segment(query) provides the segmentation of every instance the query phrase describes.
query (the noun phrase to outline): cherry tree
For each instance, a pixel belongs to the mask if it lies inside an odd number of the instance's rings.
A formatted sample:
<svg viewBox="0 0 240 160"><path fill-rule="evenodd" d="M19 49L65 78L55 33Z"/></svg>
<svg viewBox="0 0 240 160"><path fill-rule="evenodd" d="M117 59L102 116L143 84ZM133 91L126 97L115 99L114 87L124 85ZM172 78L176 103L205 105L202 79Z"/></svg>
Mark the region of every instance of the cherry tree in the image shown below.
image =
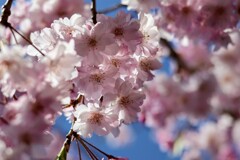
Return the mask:
<svg viewBox="0 0 240 160"><path fill-rule="evenodd" d="M94 134L101 136L112 135L117 138L123 131L121 127L136 122L142 123L154 130L155 137L161 148L186 160L199 159L240 160L240 118L239 104L240 100L239 56L238 50L240 38L239 29L240 1L236 0L177 0L122 0L120 4L101 11L97 10L96 0L89 4L81 0L17 0L14 5L12 0L7 0L2 9L0 25L0 101L0 154L4 160L50 159L65 160L69 158L68 153L73 142L77 142L78 159L92 159L127 160L123 158L105 152L88 142L85 138L89 138ZM51 127L55 124L56 118L63 114L72 125L60 150L57 146L57 134L51 132ZM164 58L169 56L169 72L155 72L166 64ZM114 17L106 16L106 13L117 10L123 7L130 11L119 11ZM137 12L137 16L130 14ZM87 154L83 155L83 149Z"/></svg>

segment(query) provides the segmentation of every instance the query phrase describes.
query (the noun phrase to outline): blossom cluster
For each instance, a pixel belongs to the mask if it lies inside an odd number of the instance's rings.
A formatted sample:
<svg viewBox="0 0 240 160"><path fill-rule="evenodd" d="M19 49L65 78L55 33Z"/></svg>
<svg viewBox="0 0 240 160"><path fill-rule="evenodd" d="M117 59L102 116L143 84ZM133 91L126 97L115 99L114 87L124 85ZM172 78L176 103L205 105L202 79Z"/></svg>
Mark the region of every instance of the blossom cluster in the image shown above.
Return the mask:
<svg viewBox="0 0 240 160"><path fill-rule="evenodd" d="M207 0L181 0L177 1L173 0L151 0L147 1L137 0L122 0L122 4L128 5L128 9L132 9L140 11L148 12L152 9L158 10L154 14L156 22L158 25L158 27L171 33L178 38L187 37L195 41L200 41L217 49L223 46L227 46L231 41L228 33L229 29L234 30L238 28L240 4L238 0L217 0L213 1Z"/></svg>
<svg viewBox="0 0 240 160"><path fill-rule="evenodd" d="M131 19L130 16L123 12L119 12L115 18L107 17L99 14L98 23L94 24L86 18L80 15L74 14L69 20L67 18L56 20L51 24L51 28L44 28L41 32L36 32L31 35L31 39L36 46L41 49L46 56L38 55L40 61L48 65L48 69L47 79L53 86L61 85L63 81L72 84L70 100L78 99L81 95L85 101L79 106L68 107L64 110L69 119L77 118L73 127L81 136L90 136L94 130L98 135L105 135L111 132L115 135L118 127L123 123L129 124L137 119L137 114L140 110L140 106L143 102L145 96L142 90L143 82L153 79L151 71L158 68L162 65L155 57L159 49L155 37L158 32L150 15L144 14L140 15L140 21ZM30 47L28 52L32 55L37 52Z"/></svg>
<svg viewBox="0 0 240 160"><path fill-rule="evenodd" d="M12 10L12 15L8 18L11 25L18 29L31 39L32 45L27 46L26 42L17 37L17 41L24 46L14 44L14 34L0 26L0 90L0 155L6 159L52 159L56 156L55 152L49 152L50 144L52 137L49 131L57 116L63 113L72 124L72 131L82 137L91 137L94 133L101 136L109 135L118 136L120 127L139 120L153 129L160 146L168 151L182 156L184 160L199 159L231 159L236 160L240 159L239 140L240 131L239 127L240 115L239 105L240 99L240 73L239 69L240 59L239 53L240 45L239 17L240 5L238 0L147 0L121 0L122 5L127 5L127 9L138 11L138 17L133 18L128 14L122 11L117 13L114 17L109 17L102 14L93 15L91 20L90 7L80 0L53 0L35 0L31 2L24 0L18 0ZM161 72L154 78L154 71L162 67L159 58L165 50L170 62L168 75Z"/></svg>
<svg viewBox="0 0 240 160"><path fill-rule="evenodd" d="M84 3L83 0L35 0L31 1L25 0L18 0L11 10L11 15L9 18L9 22L15 27L16 27L27 37L29 36L31 32L39 30L50 26L53 21L53 20L66 17L71 17L74 13L78 13L83 15L86 17L90 17L90 7L89 5ZM27 44L22 38L17 35L16 34L19 44L20 42L23 44L27 45ZM14 41L13 37L9 31L6 36L8 36L10 40Z"/></svg>
<svg viewBox="0 0 240 160"><path fill-rule="evenodd" d="M57 156L52 153L48 153L52 136L49 131L57 116L63 112L73 125L72 130L82 137L90 137L94 133L102 136L111 133L116 137L120 133L119 127L123 124L129 124L138 120L137 115L145 97L143 90L143 82L152 80L154 76L152 71L160 68L161 64L158 58L160 51L158 42L159 38L159 32L151 15L145 13L139 14L139 19L132 19L130 15L120 11L115 17L108 17L104 15L98 15L97 23L95 25L91 19L83 14L74 14L70 17L55 19L50 25L48 21L43 23L44 29L39 23L35 26L31 26L27 32L37 29L38 27L43 28L30 34L30 38L33 44L28 46L21 46L8 41L8 37L4 36L4 30L1 26L2 44L0 54L0 81L2 102L1 105L1 126L2 130L0 131L1 141L0 153L6 159L52 159ZM53 9L49 8L48 3L58 3L58 1L33 1L34 3L21 4L20 8L25 6L27 10L36 12L36 14L23 15L18 17L14 17L10 20L21 27L24 19L31 21L39 14L50 21L56 16L52 13L58 13L58 5ZM49 11L53 17L47 17L42 12ZM15 10L20 6L17 2ZM66 11L66 15L72 13Z"/></svg>
<svg viewBox="0 0 240 160"><path fill-rule="evenodd" d="M140 116L140 120L150 127L154 128L157 139L161 147L178 155L182 154L182 159L227 159L231 158L235 160L239 159L239 142L236 138L240 130L236 128L239 120L239 100L240 96L239 91L239 67L240 59L238 51L239 47L240 34L238 30L229 35L233 43L226 48L222 48L216 51L212 52L202 43L199 44L190 42L187 45L183 43L175 48L181 58L185 61L187 66L193 70L188 71L185 67L182 72L178 73L173 68L174 75L170 76L163 74L159 74L153 81L146 84L146 99L142 107L142 112ZM229 121L227 126L223 126L222 121Z"/></svg>
<svg viewBox="0 0 240 160"><path fill-rule="evenodd" d="M240 36L239 27L239 1L233 0L226 1L220 0L213 1L201 0L194 1L190 0L171 1L157 0L144 1L138 0L122 0L122 4L127 5L129 10L135 10L139 12L150 12L154 17L156 24L167 40L174 42L167 45L166 51L170 57L170 76L165 74L161 73L151 82L146 83L146 99L141 107L142 111L139 116L139 120L155 130L156 139L162 148L178 155L187 160L194 159L240 159L239 141L237 139L239 132L238 122L240 117L239 114L239 83L240 79L239 74L239 66L240 58L238 53Z"/></svg>

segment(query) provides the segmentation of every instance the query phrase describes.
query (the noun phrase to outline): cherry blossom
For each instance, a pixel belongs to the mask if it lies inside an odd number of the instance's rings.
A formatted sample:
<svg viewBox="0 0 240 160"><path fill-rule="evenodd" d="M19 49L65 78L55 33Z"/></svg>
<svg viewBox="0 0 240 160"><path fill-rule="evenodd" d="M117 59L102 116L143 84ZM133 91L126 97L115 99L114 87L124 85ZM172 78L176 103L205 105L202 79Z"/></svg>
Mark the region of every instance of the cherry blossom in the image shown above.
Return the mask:
<svg viewBox="0 0 240 160"><path fill-rule="evenodd" d="M118 114L118 118L120 122L128 124L136 120L137 118L137 112L140 112L140 110L139 106L142 104L145 97L145 95L140 91L136 91L134 90L132 85L131 82L127 81L124 81L120 79L119 78L116 82L115 87L115 92L113 93L106 93L105 96L105 103L109 103L109 101L111 105L115 105L115 110ZM115 102L111 103L110 99L111 100L115 100Z"/></svg>
<svg viewBox="0 0 240 160"><path fill-rule="evenodd" d="M76 50L78 53L80 55L84 57L89 61L88 63L97 65L101 63L104 59L103 55L99 54L99 52L107 53L109 52L104 52L107 45L112 45L110 44L114 42L113 37L113 35L109 33L110 34L106 33L105 29L103 29L103 24L99 23L95 24L97 25L91 26L86 26L83 33L77 35L75 40L76 44Z"/></svg>
<svg viewBox="0 0 240 160"><path fill-rule="evenodd" d="M83 139L96 134L100 136L125 137L127 132L123 127L137 121L141 122L152 129L160 148L186 160L199 159L239 159L240 152L239 131L240 103L239 40L239 14L240 3L235 0L226 1L222 0L211 1L207 0L183 0L179 1L169 0L122 0L119 6L123 5L136 12L121 11L111 17L101 14L109 11L99 11L94 4L90 5L81 0L31 0L19 0L12 6L10 18L4 19L5 11L1 19L0 34L0 117L0 153L3 159L54 159L70 148L72 141L80 142L90 157L95 155L90 149L95 149L102 154L100 158L96 155L96 159L112 159L126 160L127 158L118 158L101 151ZM63 113L72 125L61 150L57 156L53 144L55 134L50 129L54 124L58 116ZM156 71L162 67L164 70Z"/></svg>
<svg viewBox="0 0 240 160"><path fill-rule="evenodd" d="M139 30L140 26L139 22L133 19L131 19L130 15L123 12L119 12L115 18L109 18L111 17L105 18L100 18L100 20L99 21L104 23L105 22L109 23L108 26L110 31L114 36L114 37L117 41L119 45L123 45L125 46L132 51L135 51L137 43L138 45L142 35L141 34Z"/></svg>
<svg viewBox="0 0 240 160"><path fill-rule="evenodd" d="M77 36L75 35L79 33L79 29L80 31L81 29L80 25L81 27L84 24L85 18L78 14L73 14L70 19L66 18L62 19L61 17L59 20L55 20L52 24L51 26L60 36L60 38L65 39L72 39L70 38Z"/></svg>
<svg viewBox="0 0 240 160"><path fill-rule="evenodd" d="M158 46L159 46L158 42L159 36L159 32L155 24L154 25L154 20L152 16L149 14L145 14L141 13L139 16L140 22L140 31L142 32L143 38L142 36L142 41L140 45L138 45L139 50L143 50L141 51L148 55L156 55L157 52L159 48Z"/></svg>
<svg viewBox="0 0 240 160"><path fill-rule="evenodd" d="M55 20L59 19L60 18L69 17L75 13L82 13L84 17L89 17L89 9L88 11L89 6L84 4L82 0L75 0L70 2L69 4L69 0L59 0L61 1L53 0L33 0L32 3L26 0L19 0L13 8L13 11L10 17L10 22L15 26L20 26L20 30L27 35L29 35L31 31L32 32L37 30L42 29L45 27L50 27L51 23ZM22 43L26 43L19 37L18 38ZM29 12L24 12L27 10Z"/></svg>
<svg viewBox="0 0 240 160"><path fill-rule="evenodd" d="M49 51L53 50L53 49L56 45L59 38L57 34L53 29L49 28L45 28L40 32L38 31L31 33L30 38L35 45L44 52L46 51L46 54ZM43 56L38 52L31 46L28 46L28 54L32 56L41 56L39 57Z"/></svg>
<svg viewBox="0 0 240 160"><path fill-rule="evenodd" d="M73 129L73 130L78 132L81 135L85 137L90 137L94 131L97 135L107 135L108 133L112 133L115 137L118 131L117 128L118 124L117 119L117 115L112 113L113 112L111 108L107 107L99 106L97 104L89 103L88 106L84 105L82 105L78 106L76 112L75 110L74 115L77 119L74 124Z"/></svg>
<svg viewBox="0 0 240 160"><path fill-rule="evenodd" d="M74 67L79 66L80 64L80 62L79 62L81 58L77 55L75 50L74 49L74 41L70 41L69 43L63 42L59 42L53 50L49 52L47 56L42 58L41 61L41 62L47 66L49 70L46 78L53 83L58 83L62 80L70 80L75 69Z"/></svg>

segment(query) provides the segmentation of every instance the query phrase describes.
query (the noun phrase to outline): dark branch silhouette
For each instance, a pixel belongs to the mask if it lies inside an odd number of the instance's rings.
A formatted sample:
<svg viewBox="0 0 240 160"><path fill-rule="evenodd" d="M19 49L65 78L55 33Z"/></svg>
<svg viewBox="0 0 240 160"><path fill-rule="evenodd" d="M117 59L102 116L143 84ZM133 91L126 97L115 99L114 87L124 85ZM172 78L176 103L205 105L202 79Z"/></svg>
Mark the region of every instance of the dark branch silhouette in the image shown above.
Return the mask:
<svg viewBox="0 0 240 160"><path fill-rule="evenodd" d="M11 25L8 21L8 19L11 14L11 8L13 1L14 0L7 0L5 4L3 5L2 10L2 14L0 22L1 25L5 26L5 27L10 29L17 44L17 40L16 37L14 33L15 32L20 36L32 46L42 55L45 56L45 54L32 43L31 40L30 40L27 38Z"/></svg>
<svg viewBox="0 0 240 160"><path fill-rule="evenodd" d="M97 22L97 17L96 4L96 0L92 0L92 9L91 7L92 15L92 20L95 25Z"/></svg>
<svg viewBox="0 0 240 160"><path fill-rule="evenodd" d="M7 0L5 4L3 5L2 10L2 14L0 22L3 26L7 27L11 24L8 22L8 19L11 14L11 8L13 1L14 0Z"/></svg>

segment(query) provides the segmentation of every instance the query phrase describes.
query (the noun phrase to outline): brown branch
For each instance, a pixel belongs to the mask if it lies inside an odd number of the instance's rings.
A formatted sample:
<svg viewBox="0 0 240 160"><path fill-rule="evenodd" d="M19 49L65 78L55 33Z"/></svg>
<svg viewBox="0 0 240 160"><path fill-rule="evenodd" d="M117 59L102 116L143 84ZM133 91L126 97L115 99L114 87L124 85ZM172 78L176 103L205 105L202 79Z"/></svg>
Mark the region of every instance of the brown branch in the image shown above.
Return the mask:
<svg viewBox="0 0 240 160"><path fill-rule="evenodd" d="M12 27L10 23L8 27L12 30L14 31L19 35L32 46L43 56L45 56L45 54L32 43L31 40L30 40L27 38L17 30L13 27Z"/></svg>
<svg viewBox="0 0 240 160"><path fill-rule="evenodd" d="M114 6L113 6L110 8L108 8L98 12L100 14L105 14L116 10L123 7L127 7L127 5L124 5L120 3L121 4L118 4Z"/></svg>
<svg viewBox="0 0 240 160"><path fill-rule="evenodd" d="M11 28L10 30L13 36L16 43L17 45L18 43L18 42L14 32Z"/></svg>
<svg viewBox="0 0 240 160"><path fill-rule="evenodd" d="M196 71L194 69L189 67L190 66L187 66L185 62L173 48L170 43L170 42L163 38L160 38L160 43L165 46L169 49L170 55L176 62L178 66L177 71L179 73L183 70L189 72L187 73L192 73Z"/></svg>
<svg viewBox="0 0 240 160"><path fill-rule="evenodd" d="M82 145L88 154L91 159L94 160L98 160L98 159L94 153L90 150L82 140L81 138L79 139L77 139Z"/></svg>
<svg viewBox="0 0 240 160"><path fill-rule="evenodd" d="M95 25L97 22L97 17L96 4L96 0L92 0L92 9L91 7L92 15L92 20Z"/></svg>
<svg viewBox="0 0 240 160"><path fill-rule="evenodd" d="M93 148L97 151L105 156L109 159L114 158L112 159L117 159L117 158L104 152L95 146L85 140L75 133L74 132L74 137L77 139L81 142L81 140L84 144L85 143ZM85 145L84 145L85 147L87 146Z"/></svg>
<svg viewBox="0 0 240 160"><path fill-rule="evenodd" d="M82 95L80 95L76 98L78 99L71 99L69 104L68 104L63 107L63 109L67 108L72 107L75 109L78 104L84 104L84 99L86 98Z"/></svg>
<svg viewBox="0 0 240 160"><path fill-rule="evenodd" d="M8 19L11 14L11 8L13 1L14 0L7 0L5 4L3 5L2 10L2 14L1 18L0 23L1 24L7 28L9 28L13 34L14 37L17 43L17 41L15 37L15 33L14 35L13 31L17 33L19 35L32 46L42 55L45 56L45 54L39 49L27 38L13 27L8 21Z"/></svg>
<svg viewBox="0 0 240 160"><path fill-rule="evenodd" d="M80 145L78 141L79 140L76 140L77 148L78 148L79 160L82 160L81 153Z"/></svg>
<svg viewBox="0 0 240 160"><path fill-rule="evenodd" d="M2 10L2 14L1 18L0 23L1 24L6 27L8 27L10 25L8 21L8 19L11 14L11 8L13 1L14 0L7 0L5 4L3 5Z"/></svg>

